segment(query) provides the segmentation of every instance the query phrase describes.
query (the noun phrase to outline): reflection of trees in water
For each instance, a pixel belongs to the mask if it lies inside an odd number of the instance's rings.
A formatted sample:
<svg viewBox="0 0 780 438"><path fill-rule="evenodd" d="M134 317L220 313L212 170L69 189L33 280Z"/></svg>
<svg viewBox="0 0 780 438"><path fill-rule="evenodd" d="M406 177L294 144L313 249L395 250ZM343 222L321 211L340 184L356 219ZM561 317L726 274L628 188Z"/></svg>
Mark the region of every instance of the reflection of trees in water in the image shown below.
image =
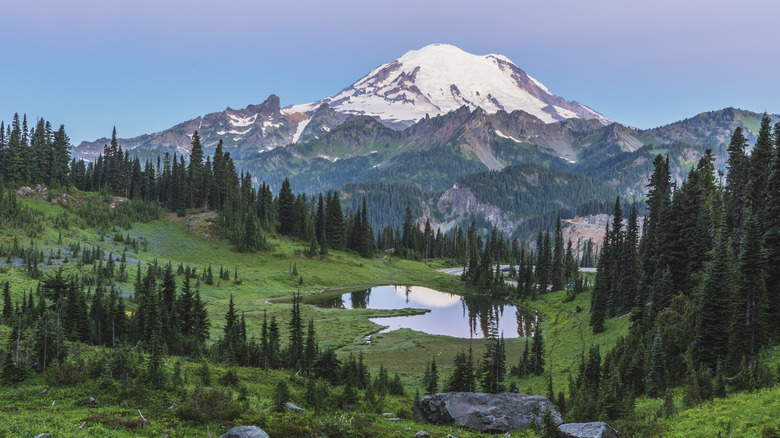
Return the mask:
<svg viewBox="0 0 780 438"><path fill-rule="evenodd" d="M406 304L408 305L410 301L411 291L412 293L412 287L410 286L406 286L405 289L405 294Z"/></svg>
<svg viewBox="0 0 780 438"><path fill-rule="evenodd" d="M351 292L350 297L352 305L352 308L357 308L364 309L368 307L371 289L367 289L361 291Z"/></svg>
<svg viewBox="0 0 780 438"><path fill-rule="evenodd" d="M470 336L473 337L481 331L482 337L486 338L489 333L499 333L499 320L503 313L504 304L480 297L470 296L463 296L461 301L468 318Z"/></svg>
<svg viewBox="0 0 780 438"><path fill-rule="evenodd" d="M321 298L311 303L318 307L325 308L345 308L343 301L343 295L340 294L336 296L330 297Z"/></svg>
<svg viewBox="0 0 780 438"><path fill-rule="evenodd" d="M471 337L481 334L482 338L487 338L490 333L500 336L499 322L503 314L505 304L501 302L476 296L463 296L461 301L464 313L468 317L469 331ZM536 314L530 310L520 307L515 307L515 315L517 323L517 334L521 337L526 337L531 336L533 327L536 320Z"/></svg>
<svg viewBox="0 0 780 438"><path fill-rule="evenodd" d="M522 307L516 307L516 314L518 335L521 337L532 337L532 330L538 317L536 313Z"/></svg>

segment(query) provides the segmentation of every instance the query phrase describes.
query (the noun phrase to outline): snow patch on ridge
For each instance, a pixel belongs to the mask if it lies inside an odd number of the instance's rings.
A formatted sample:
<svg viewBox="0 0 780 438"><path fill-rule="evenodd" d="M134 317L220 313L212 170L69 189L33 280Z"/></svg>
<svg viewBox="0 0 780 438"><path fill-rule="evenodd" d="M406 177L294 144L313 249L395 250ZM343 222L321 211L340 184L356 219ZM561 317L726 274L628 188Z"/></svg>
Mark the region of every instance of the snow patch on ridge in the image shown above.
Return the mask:
<svg viewBox="0 0 780 438"><path fill-rule="evenodd" d="M510 139L518 143L522 143L522 141L515 138L514 137L503 134L501 131L497 130L495 130L495 132L498 136L503 138Z"/></svg>
<svg viewBox="0 0 780 438"><path fill-rule="evenodd" d="M297 143L299 140L303 132L308 125L311 121L311 117L307 119L302 121L298 124L296 131L293 136L292 143Z"/></svg>
<svg viewBox="0 0 780 438"><path fill-rule="evenodd" d="M227 114L229 117L229 122L231 126L236 127L245 127L255 123L256 119L257 119L258 115L257 113L252 116L247 117L243 117L228 113Z"/></svg>

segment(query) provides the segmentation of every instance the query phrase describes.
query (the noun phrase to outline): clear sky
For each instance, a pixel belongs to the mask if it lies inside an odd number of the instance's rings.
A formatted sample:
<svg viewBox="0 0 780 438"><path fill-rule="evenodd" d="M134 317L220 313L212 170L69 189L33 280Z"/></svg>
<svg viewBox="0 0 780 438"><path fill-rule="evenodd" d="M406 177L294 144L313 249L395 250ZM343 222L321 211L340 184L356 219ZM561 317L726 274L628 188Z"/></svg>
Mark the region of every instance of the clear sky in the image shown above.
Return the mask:
<svg viewBox="0 0 780 438"><path fill-rule="evenodd" d="M780 113L780 1L662 0L649 1L619 0L468 0L366 0L270 1L134 0L23 0L6 2L0 9L0 119L8 122L15 112L65 125L73 143L110 135L115 124L120 138L163 130L198 115L260 103L271 94L278 94L283 106L314 101L336 93L378 66L431 43L450 43L474 54L500 53L506 56L557 95L586 104L612 120L642 128L656 127L701 113L730 106L761 112Z"/></svg>

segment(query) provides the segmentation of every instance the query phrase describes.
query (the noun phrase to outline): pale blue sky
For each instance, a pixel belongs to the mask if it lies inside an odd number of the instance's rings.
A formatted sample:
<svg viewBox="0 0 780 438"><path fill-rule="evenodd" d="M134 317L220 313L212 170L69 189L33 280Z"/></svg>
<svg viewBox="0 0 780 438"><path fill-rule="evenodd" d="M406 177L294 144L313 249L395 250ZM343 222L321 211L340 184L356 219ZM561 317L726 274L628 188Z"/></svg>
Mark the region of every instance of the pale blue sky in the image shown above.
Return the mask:
<svg viewBox="0 0 780 438"><path fill-rule="evenodd" d="M158 131L202 114L259 103L272 93L280 96L283 105L308 102L334 94L383 63L431 43L452 43L474 54L501 53L560 96L586 104L615 121L644 128L666 124L705 111L734 106L755 111L780 112L780 2L751 0L736 2L687 0L501 1L406 0L388 1L277 1L272 6L263 1L79 0L27 0L10 2L0 9L0 84L0 119L9 122L14 112L27 113L29 120L40 116L57 124L64 123L73 143L109 135L114 124L122 138Z"/></svg>

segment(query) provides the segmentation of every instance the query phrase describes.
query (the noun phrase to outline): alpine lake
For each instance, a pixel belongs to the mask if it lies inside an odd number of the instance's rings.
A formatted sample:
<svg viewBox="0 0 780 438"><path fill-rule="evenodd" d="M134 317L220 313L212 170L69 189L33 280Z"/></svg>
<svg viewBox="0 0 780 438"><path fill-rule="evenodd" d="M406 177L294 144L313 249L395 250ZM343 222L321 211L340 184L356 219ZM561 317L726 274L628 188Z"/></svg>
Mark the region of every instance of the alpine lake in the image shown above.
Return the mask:
<svg viewBox="0 0 780 438"><path fill-rule="evenodd" d="M401 286L390 285L361 289L325 291L321 293L303 296L302 303L323 308L340 309L347 312L353 309L409 309L404 316L380 317L369 318L370 321L384 328L376 333L385 333L404 328L433 335L437 335L468 339L483 339L492 334L498 337L510 338L527 337L531 335L538 316L534 311L495 297L445 292L421 286ZM366 340L370 343L370 336L366 336Z"/></svg>

